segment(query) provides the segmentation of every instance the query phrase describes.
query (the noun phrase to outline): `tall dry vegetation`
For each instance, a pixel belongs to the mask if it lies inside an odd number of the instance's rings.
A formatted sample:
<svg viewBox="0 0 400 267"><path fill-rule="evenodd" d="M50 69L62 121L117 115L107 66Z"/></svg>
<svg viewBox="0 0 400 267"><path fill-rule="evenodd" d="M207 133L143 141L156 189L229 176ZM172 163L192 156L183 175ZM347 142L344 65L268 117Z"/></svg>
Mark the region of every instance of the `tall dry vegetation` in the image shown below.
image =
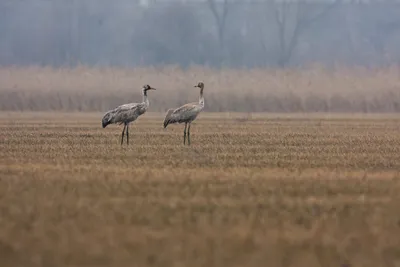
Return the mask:
<svg viewBox="0 0 400 267"><path fill-rule="evenodd" d="M173 66L125 69L121 68L96 68L81 66L73 69L42 67L16 67L0 68L0 110L23 111L105 111L122 103L141 100L140 89L142 85L148 83L160 89L151 96L151 111L164 111L168 108L196 99L198 92L192 87L199 79L206 83L206 111L273 112L317 112L321 111L338 112L400 112L399 67L389 67L380 69L354 68L339 67L331 69L314 66L308 68L287 70L265 69L238 70L230 69L217 70L205 67L193 66L186 70Z"/></svg>

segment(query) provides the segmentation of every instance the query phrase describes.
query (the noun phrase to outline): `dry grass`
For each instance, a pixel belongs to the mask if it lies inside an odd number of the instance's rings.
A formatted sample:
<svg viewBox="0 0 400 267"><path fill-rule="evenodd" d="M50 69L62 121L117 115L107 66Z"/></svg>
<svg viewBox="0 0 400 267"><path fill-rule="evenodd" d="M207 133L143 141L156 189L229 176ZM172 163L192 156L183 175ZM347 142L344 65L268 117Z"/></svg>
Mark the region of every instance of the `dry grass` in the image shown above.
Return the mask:
<svg viewBox="0 0 400 267"><path fill-rule="evenodd" d="M135 123L130 131L132 144L121 148L119 142L121 127L112 126L102 130L100 123L101 114L1 113L0 118L0 249L1 266L266 266L400 266L400 198L400 118L387 115L275 115L253 114L250 118L245 114L202 114L192 128L192 147L182 146L182 127L174 126L163 131L161 114L147 113Z"/></svg>
<svg viewBox="0 0 400 267"><path fill-rule="evenodd" d="M197 99L199 93L192 86L202 79L206 85L206 110L214 112L223 111L250 112L315 112L319 111L340 112L400 112L399 67L391 67L379 69L351 68L342 67L334 69L326 69L316 66L302 69L286 70L262 69L241 70L225 69L219 71L204 67L194 66L185 71L173 66L161 68L136 68L132 69L114 68L93 68L82 66L73 69L55 69L43 67L0 68L0 110L21 111L46 111L50 110L67 111L105 111L128 101L137 101L141 99L140 90L141 86L148 83L160 90L151 94L151 110L158 112Z"/></svg>

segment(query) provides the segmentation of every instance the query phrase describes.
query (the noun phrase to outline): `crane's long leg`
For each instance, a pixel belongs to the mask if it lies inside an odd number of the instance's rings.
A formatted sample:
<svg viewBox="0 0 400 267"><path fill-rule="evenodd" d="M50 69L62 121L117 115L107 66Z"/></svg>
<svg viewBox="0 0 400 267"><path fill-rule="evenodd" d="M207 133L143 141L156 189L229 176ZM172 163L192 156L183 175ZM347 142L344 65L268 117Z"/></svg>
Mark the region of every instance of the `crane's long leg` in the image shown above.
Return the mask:
<svg viewBox="0 0 400 267"><path fill-rule="evenodd" d="M190 145L190 131L191 123L189 123L188 131L187 135L188 139L188 145Z"/></svg>
<svg viewBox="0 0 400 267"><path fill-rule="evenodd" d="M121 146L123 144L123 140L126 126L126 124L124 124L124 127L122 133L121 142Z"/></svg>
<svg viewBox="0 0 400 267"><path fill-rule="evenodd" d="M128 123L126 128L127 140L127 145L129 145L129 125Z"/></svg>
<svg viewBox="0 0 400 267"><path fill-rule="evenodd" d="M184 134L184 146L186 142L186 135L187 123L185 123Z"/></svg>

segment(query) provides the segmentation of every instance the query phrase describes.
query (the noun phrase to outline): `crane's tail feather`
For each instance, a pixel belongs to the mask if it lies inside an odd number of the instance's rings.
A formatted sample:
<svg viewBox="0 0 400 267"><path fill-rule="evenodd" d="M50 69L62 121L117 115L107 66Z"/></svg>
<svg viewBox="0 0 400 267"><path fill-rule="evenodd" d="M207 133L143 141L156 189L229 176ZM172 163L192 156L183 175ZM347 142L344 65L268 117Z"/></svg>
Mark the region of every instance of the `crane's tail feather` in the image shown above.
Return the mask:
<svg viewBox="0 0 400 267"><path fill-rule="evenodd" d="M111 117L112 119L111 112L110 114L109 112L105 114L102 119L102 126L104 129L107 125L111 124Z"/></svg>
<svg viewBox="0 0 400 267"><path fill-rule="evenodd" d="M165 117L163 125L164 125L164 127L165 129L168 125L169 124L171 123L171 114L172 114L174 110L173 109L169 109L167 112L166 116Z"/></svg>
<svg viewBox="0 0 400 267"><path fill-rule="evenodd" d="M106 126L110 124L109 122L104 122L103 120L102 125L102 127L104 128L108 127Z"/></svg>

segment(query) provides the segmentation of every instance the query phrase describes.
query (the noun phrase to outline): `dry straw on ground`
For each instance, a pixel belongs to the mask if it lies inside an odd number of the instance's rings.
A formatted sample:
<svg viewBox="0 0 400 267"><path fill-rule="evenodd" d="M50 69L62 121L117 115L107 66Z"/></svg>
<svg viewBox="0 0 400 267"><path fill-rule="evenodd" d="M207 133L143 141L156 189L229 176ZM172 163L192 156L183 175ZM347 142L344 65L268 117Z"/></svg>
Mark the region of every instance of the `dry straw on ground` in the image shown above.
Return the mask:
<svg viewBox="0 0 400 267"><path fill-rule="evenodd" d="M1 266L111 266L115 267L132 266L336 266L397 266L400 262L400 202L398 197L400 190L400 120L395 116L370 115L358 116L320 115L306 116L253 114L252 118L242 114L202 114L192 127L192 147L182 146L183 127L174 126L163 131L161 114L146 114L131 126L131 146L119 147L120 127L115 126L102 129L100 123L101 114L2 113L0 115L0 250Z"/></svg>
<svg viewBox="0 0 400 267"><path fill-rule="evenodd" d="M206 85L206 111L271 112L312 112L319 111L342 112L398 112L400 108L399 83L399 67L391 67L379 69L354 68L338 67L334 69L327 69L317 66L301 69L285 70L263 69L237 70L229 69L217 70L204 67L194 66L185 71L173 66L155 68L95 68L81 66L71 69L64 68L56 69L48 67L0 67L0 110L27 111L46 111L50 110L73 111L105 111L122 103L141 100L140 91L141 86L148 83L161 90L151 95L151 110L164 112L167 108L179 105L197 99L198 93L192 86L202 79Z"/></svg>

